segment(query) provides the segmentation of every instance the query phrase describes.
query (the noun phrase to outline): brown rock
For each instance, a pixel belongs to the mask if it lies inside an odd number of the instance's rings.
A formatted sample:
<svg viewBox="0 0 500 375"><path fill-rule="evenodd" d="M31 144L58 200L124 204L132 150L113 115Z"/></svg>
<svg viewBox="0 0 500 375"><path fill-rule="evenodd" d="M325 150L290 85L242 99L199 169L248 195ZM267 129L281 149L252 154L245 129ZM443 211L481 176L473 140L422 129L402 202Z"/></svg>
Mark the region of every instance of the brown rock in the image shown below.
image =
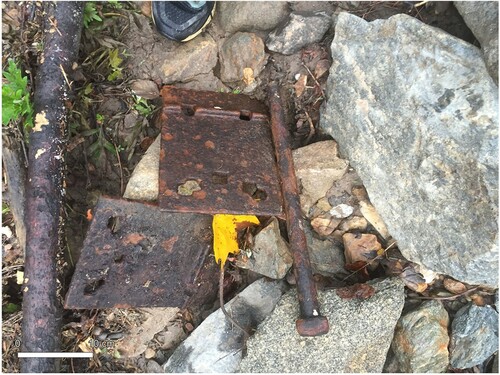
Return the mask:
<svg viewBox="0 0 500 375"><path fill-rule="evenodd" d="M148 359L154 358L156 354L156 351L153 349L148 347L145 351L144 354L145 358Z"/></svg>
<svg viewBox="0 0 500 375"><path fill-rule="evenodd" d="M311 144L293 151L293 156L296 176L301 189L300 197L301 201L301 207L304 214L308 215L310 209L320 198L324 197L334 182L342 178L348 169L349 164L347 160L339 158L338 153L337 144L334 140L329 140Z"/></svg>
<svg viewBox="0 0 500 375"><path fill-rule="evenodd" d="M381 245L378 241L376 236L372 234L360 234L346 233L342 236L344 245L346 261L348 264L360 261L368 262L376 257L382 249ZM369 266L375 268L378 262L373 262Z"/></svg>
<svg viewBox="0 0 500 375"><path fill-rule="evenodd" d="M445 278L443 282L443 284L444 288L450 292L450 293L457 294L463 293L467 291L467 287L462 283L458 281L454 280L450 278Z"/></svg>
<svg viewBox="0 0 500 375"><path fill-rule="evenodd" d="M135 94L146 99L154 99L160 96L158 87L154 81L148 80L144 80L140 79L132 82L130 88Z"/></svg>
<svg viewBox="0 0 500 375"><path fill-rule="evenodd" d="M367 220L363 217L357 216L351 216L345 220L340 224L339 228L342 232L357 231L361 231L361 232L365 231L368 225L368 224Z"/></svg>
<svg viewBox="0 0 500 375"><path fill-rule="evenodd" d="M252 69L254 78L257 77L266 65L268 56L265 52L265 48L263 40L255 34L251 33L238 32L225 41L221 48L220 54L221 72L220 77L223 82L238 82L244 79L244 73L245 69Z"/></svg>
<svg viewBox="0 0 500 375"><path fill-rule="evenodd" d="M375 209L373 205L372 205L366 201L360 201L360 210L362 214L365 218L377 231L384 239L388 239L390 236L389 232L382 218Z"/></svg>
<svg viewBox="0 0 500 375"><path fill-rule="evenodd" d="M328 214L323 214L311 220L311 225L316 233L322 236L327 236L331 234L337 227L342 220L334 218Z"/></svg>

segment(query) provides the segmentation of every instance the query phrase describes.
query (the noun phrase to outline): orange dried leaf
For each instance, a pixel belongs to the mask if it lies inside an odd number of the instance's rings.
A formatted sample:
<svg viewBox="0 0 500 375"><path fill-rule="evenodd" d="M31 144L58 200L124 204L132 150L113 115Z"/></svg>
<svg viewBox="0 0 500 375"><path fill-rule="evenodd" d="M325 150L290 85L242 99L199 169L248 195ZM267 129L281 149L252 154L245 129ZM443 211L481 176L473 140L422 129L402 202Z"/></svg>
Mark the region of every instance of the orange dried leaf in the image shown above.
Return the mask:
<svg viewBox="0 0 500 375"><path fill-rule="evenodd" d="M298 79L294 86L296 97L300 97L304 92L306 88L307 82L307 75L301 75Z"/></svg>
<svg viewBox="0 0 500 375"><path fill-rule="evenodd" d="M237 254L239 251L237 240L237 231L248 227L253 224L260 224L260 223L257 217L253 215L240 215L216 214L214 216L212 225L214 236L214 253L216 262L221 264L221 268L223 267L228 257L229 253Z"/></svg>

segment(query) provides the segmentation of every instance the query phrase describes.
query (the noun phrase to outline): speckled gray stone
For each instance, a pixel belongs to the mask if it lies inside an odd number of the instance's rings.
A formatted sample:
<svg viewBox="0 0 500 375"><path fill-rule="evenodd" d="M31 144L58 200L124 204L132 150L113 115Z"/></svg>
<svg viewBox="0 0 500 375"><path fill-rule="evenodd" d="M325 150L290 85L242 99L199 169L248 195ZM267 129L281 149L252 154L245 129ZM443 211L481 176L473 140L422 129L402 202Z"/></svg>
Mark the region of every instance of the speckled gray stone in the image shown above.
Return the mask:
<svg viewBox="0 0 500 375"><path fill-rule="evenodd" d="M478 48L445 32L404 14L368 22L352 14L340 13L335 28L335 36L331 45L332 63L326 91L327 101L322 108L320 127L337 141L341 153L361 177L371 202L384 221L405 258L431 270L471 284L485 284L495 288L498 284L498 88L489 75Z"/></svg>
<svg viewBox="0 0 500 375"><path fill-rule="evenodd" d="M158 199L159 189L159 183L158 178L160 146L161 135L158 135L155 141L150 146L140 161L135 168L127 184L123 197L129 199L135 200L154 201Z"/></svg>
<svg viewBox="0 0 500 375"><path fill-rule="evenodd" d="M164 365L165 372L174 373L189 372L200 373L231 373L236 371L242 359L243 334L238 328L234 327L230 321L225 318L220 308L202 322L190 335L187 339L183 341ZM250 285L224 306L227 311L237 323L246 328L253 328L265 318L271 312L286 288L286 284L282 281L269 281L263 278L256 281Z"/></svg>
<svg viewBox="0 0 500 375"><path fill-rule="evenodd" d="M287 55L297 52L307 45L321 41L321 40L330 27L332 20L330 16L323 12L297 12L291 14L287 24L274 30L269 36L265 44L269 50Z"/></svg>
<svg viewBox="0 0 500 375"><path fill-rule="evenodd" d="M460 309L456 314L455 318L452 323L452 327L450 347L450 365L454 368L464 369L472 367L481 363L498 350L499 345L498 340L498 313L490 306L479 307L473 304L470 304Z"/></svg>
<svg viewBox="0 0 500 375"><path fill-rule="evenodd" d="M440 301L435 300L433 301L425 301L416 309L402 316L398 322L392 344L392 349L399 364L399 368L402 372L419 373L436 373L445 372L448 366L449 357L448 348L449 339L448 334L448 329L449 318L446 310Z"/></svg>
<svg viewBox="0 0 500 375"><path fill-rule="evenodd" d="M278 373L304 373L381 372L392 339L395 326L404 304L404 285L398 278L371 281L376 293L370 298L364 300L350 299L341 299L333 289L319 293L322 314L328 317L331 329L327 335L316 337L300 337L294 327L299 312L295 289L286 293L282 298L271 315L258 327L257 332L247 341L247 355L240 364L239 372Z"/></svg>

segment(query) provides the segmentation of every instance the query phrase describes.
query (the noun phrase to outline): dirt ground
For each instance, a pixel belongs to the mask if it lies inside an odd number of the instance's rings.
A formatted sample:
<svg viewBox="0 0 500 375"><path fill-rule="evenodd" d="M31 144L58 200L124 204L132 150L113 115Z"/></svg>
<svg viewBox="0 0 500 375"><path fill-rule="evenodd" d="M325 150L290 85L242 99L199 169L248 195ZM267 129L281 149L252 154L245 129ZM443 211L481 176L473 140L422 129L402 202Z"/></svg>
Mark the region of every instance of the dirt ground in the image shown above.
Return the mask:
<svg viewBox="0 0 500 375"><path fill-rule="evenodd" d="M153 100L140 99L133 95L129 87L135 72L126 70L124 62L133 51L114 55L114 49L123 50L122 36L127 28L128 13L133 12L141 13L141 5L133 2L96 2L94 6L96 17L84 28L81 41L79 67L73 77L75 91L68 103L70 114L68 134L66 187L64 241L58 260L61 301L67 290L89 224L88 212L95 204L100 195L115 197L121 196L135 166L160 131L155 125L158 103ZM261 76L262 84L253 95L262 100L265 96L265 88L272 74L285 85L294 86L296 73L317 70L324 66L325 71L313 84L314 88L300 96L292 95L286 101L287 119L294 137L294 148L329 138L320 133L317 127L320 107L324 99L324 90L331 61L329 49L334 34L328 33L322 42L308 47L293 56L272 54L276 71L265 70ZM19 372L19 361L17 356L22 316L22 292L17 280L23 269L23 254L18 240L15 235L15 224L11 212L6 208L2 213L2 241L3 245L2 268L2 295L3 347L2 368L4 372ZM42 35L39 26L43 20L38 2L2 2L3 65L10 58L16 58L28 75L31 89L39 60ZM123 340L127 333L146 319L140 310L111 309L107 310L64 310L62 333L62 351L78 351L89 337L97 337L103 332L116 333L114 341ZM331 7L340 7L368 20L388 17L397 13L407 13L431 25L439 27L472 43L478 44L454 8L436 3L429 6L414 7L417 2L363 2L354 6L349 2L331 2ZM148 372L146 354L130 359L124 359L112 348L107 348L94 355L91 361L74 359L61 361L60 372ZM153 359L160 365L166 361L172 350L160 350L158 343L151 342L149 347L156 351ZM193 318L186 312L181 312L178 319L187 335L193 328ZM7 206L15 204L4 173L2 183L3 201ZM238 271L234 270L229 288L235 291L245 286L247 282L238 277ZM3 139L19 137L19 128L14 125L3 129Z"/></svg>

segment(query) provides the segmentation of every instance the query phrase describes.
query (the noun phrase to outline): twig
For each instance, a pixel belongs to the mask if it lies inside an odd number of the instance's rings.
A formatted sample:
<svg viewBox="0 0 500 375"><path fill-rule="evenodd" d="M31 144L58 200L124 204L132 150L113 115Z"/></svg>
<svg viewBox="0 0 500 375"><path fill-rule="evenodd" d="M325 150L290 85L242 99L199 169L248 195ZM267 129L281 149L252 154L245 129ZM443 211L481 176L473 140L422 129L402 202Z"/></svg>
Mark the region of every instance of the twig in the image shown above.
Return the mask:
<svg viewBox="0 0 500 375"><path fill-rule="evenodd" d="M342 282L354 275L360 271L364 269L370 265L374 262L379 259L392 247L397 243L397 241L393 241L386 249L385 248L382 254L378 255L374 258L368 262L362 267L352 273L343 279Z"/></svg>
<svg viewBox="0 0 500 375"><path fill-rule="evenodd" d="M50 17L49 19L48 17L48 20L50 23L58 33L62 38L62 33L60 31L57 27L57 23Z"/></svg>
<svg viewBox="0 0 500 375"><path fill-rule="evenodd" d="M458 294L450 296L442 296L444 297L437 296L431 297L433 296L428 297L422 296L413 296L410 298L413 298L423 300L453 300L462 296L467 295L467 294L476 290L479 289L479 285L468 290Z"/></svg>
<svg viewBox="0 0 500 375"><path fill-rule="evenodd" d="M122 166L120 156L118 150L116 146L115 145L115 150L118 161L119 168L120 172L120 190L122 196L124 192L124 184Z"/></svg>
<svg viewBox="0 0 500 375"><path fill-rule="evenodd" d="M71 84L68 79L63 67L62 68L62 64L59 65L59 66L63 75L64 78L67 84L69 89L71 89Z"/></svg>
<svg viewBox="0 0 500 375"><path fill-rule="evenodd" d="M417 8L426 4L427 2L428 4L428 0L425 0L421 2L414 5L415 8Z"/></svg>
<svg viewBox="0 0 500 375"><path fill-rule="evenodd" d="M306 144L309 143L309 142L314 135L315 133L315 129L314 124L309 114L305 109L304 111L305 113L310 127L310 131L306 140Z"/></svg>
<svg viewBox="0 0 500 375"><path fill-rule="evenodd" d="M244 336L244 343L249 336L249 335L246 330L239 325L230 315L226 310L224 305L223 290L224 274L224 270L225 266L223 265L222 264L220 271L219 290L219 294L220 306L222 311L229 321L235 326L243 332Z"/></svg>
<svg viewBox="0 0 500 375"><path fill-rule="evenodd" d="M320 90L323 97L325 97L325 94L321 86L314 75L312 73L308 67L302 62L302 66L307 70L309 74L313 79Z"/></svg>

